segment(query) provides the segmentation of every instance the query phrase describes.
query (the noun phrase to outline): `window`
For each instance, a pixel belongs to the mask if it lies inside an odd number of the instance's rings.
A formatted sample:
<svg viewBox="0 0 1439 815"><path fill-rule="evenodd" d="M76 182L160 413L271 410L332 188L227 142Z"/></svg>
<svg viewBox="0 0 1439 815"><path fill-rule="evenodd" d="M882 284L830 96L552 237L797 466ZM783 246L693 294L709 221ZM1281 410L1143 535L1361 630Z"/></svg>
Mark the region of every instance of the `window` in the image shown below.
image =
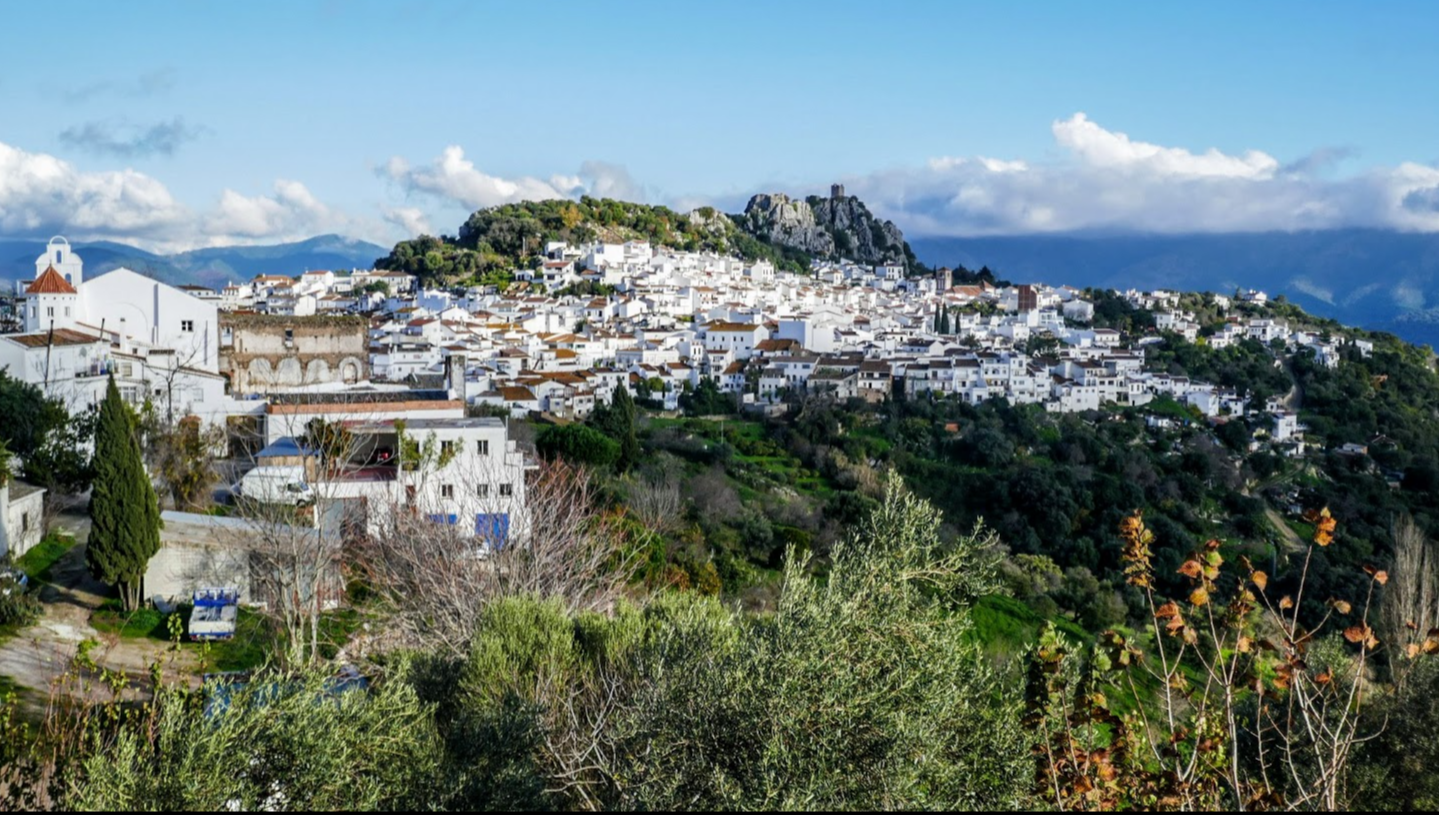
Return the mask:
<svg viewBox="0 0 1439 815"><path fill-rule="evenodd" d="M187 332L194 332L194 321L190 320L181 320L181 327L182 331Z"/></svg>
<svg viewBox="0 0 1439 815"><path fill-rule="evenodd" d="M440 449L441 455L447 457L453 454L455 445L455 442L451 440L442 440L440 443Z"/></svg>
<svg viewBox="0 0 1439 815"><path fill-rule="evenodd" d="M47 317L54 317L54 307L47 307Z"/></svg>
<svg viewBox="0 0 1439 815"><path fill-rule="evenodd" d="M485 456L489 455L489 440L479 440L477 443L477 451L478 455Z"/></svg>
<svg viewBox="0 0 1439 815"><path fill-rule="evenodd" d="M487 498L489 495L489 484L481 483L476 486L477 495L481 498Z"/></svg>
<svg viewBox="0 0 1439 815"><path fill-rule="evenodd" d="M449 499L454 497L454 487L450 484L443 484L441 487L441 497Z"/></svg>
<svg viewBox="0 0 1439 815"><path fill-rule="evenodd" d="M68 318L71 316L71 308L69 307L65 307L64 314L65 312L65 317Z"/></svg>
<svg viewBox="0 0 1439 815"><path fill-rule="evenodd" d="M22 532L29 532L29 516L28 512L26 513L22 513Z"/></svg>
<svg viewBox="0 0 1439 815"><path fill-rule="evenodd" d="M508 497L512 496L513 492L512 484L508 483L504 483L499 485L499 494L504 497Z"/></svg>

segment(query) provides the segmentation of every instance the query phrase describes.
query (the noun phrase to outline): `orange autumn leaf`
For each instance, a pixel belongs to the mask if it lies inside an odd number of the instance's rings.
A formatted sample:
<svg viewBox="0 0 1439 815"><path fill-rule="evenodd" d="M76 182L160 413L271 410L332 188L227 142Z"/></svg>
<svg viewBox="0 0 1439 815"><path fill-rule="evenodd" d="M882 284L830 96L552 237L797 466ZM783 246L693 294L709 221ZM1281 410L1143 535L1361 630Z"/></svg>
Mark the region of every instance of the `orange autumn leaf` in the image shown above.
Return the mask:
<svg viewBox="0 0 1439 815"><path fill-rule="evenodd" d="M1156 611L1154 615L1156 619L1163 619L1177 616L1179 612L1178 606L1172 602L1167 602L1159 607Z"/></svg>
<svg viewBox="0 0 1439 815"><path fill-rule="evenodd" d="M1352 643L1357 644L1364 642L1372 636L1369 626L1361 624L1349 627L1343 633L1344 638Z"/></svg>
<svg viewBox="0 0 1439 815"><path fill-rule="evenodd" d="M1279 602L1279 608L1283 610L1292 608L1294 604L1292 598L1288 596L1284 596Z"/></svg>
<svg viewBox="0 0 1439 815"><path fill-rule="evenodd" d="M1387 571L1377 571L1373 579L1381 585L1387 584L1388 576Z"/></svg>
<svg viewBox="0 0 1439 815"><path fill-rule="evenodd" d="M1204 606L1209 600L1208 592L1202 588L1198 588L1193 591L1189 598L1190 602L1196 606Z"/></svg>
<svg viewBox="0 0 1439 815"><path fill-rule="evenodd" d="M1178 573L1192 579L1198 579L1202 572L1202 566L1196 561L1191 559L1184 562L1178 570Z"/></svg>
<svg viewBox="0 0 1439 815"><path fill-rule="evenodd" d="M1262 571L1256 571L1251 575L1251 579L1254 584L1260 591L1264 591L1267 586L1267 574Z"/></svg>
<svg viewBox="0 0 1439 815"><path fill-rule="evenodd" d="M1333 609L1338 613L1344 615L1350 613L1351 609L1351 605L1349 602L1341 600L1333 600L1330 604Z"/></svg>

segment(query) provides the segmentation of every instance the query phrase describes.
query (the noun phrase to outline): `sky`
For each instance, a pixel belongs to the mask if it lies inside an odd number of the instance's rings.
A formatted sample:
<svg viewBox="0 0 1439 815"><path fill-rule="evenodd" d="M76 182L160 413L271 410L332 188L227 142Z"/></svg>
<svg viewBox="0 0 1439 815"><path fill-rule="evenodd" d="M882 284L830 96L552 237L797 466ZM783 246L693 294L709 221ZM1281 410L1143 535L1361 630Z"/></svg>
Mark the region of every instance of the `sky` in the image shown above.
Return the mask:
<svg viewBox="0 0 1439 815"><path fill-rule="evenodd" d="M754 192L817 193L837 180L912 236L1096 232L1180 233L1369 227L1439 232L1439 48L1439 4L1428 2L1115 3L823 2L380 2L115 3L0 0L0 237L110 238L162 251L235 243L269 243L333 232L386 244L423 232L453 234L470 210L511 201L593 194L686 208L707 203L737 212Z"/></svg>

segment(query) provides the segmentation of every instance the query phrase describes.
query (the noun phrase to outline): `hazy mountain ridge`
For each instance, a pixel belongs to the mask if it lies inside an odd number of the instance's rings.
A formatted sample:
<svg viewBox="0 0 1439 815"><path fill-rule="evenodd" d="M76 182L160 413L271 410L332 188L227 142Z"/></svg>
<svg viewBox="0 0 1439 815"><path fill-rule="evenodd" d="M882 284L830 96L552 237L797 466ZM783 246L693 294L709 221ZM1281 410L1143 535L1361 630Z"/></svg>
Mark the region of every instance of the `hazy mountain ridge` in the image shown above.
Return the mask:
<svg viewBox="0 0 1439 815"><path fill-rule="evenodd" d="M911 242L920 259L932 265L988 266L1014 282L1035 282L1116 288L1206 290L1227 293L1241 287L1282 294L1312 313L1334 318L1346 324L1392 332L1412 342L1439 345L1439 235L1360 229L1307 232L1164 236L1144 235L1082 235L955 238L915 238Z"/></svg>
<svg viewBox="0 0 1439 815"><path fill-rule="evenodd" d="M263 273L295 275L307 270L369 268L377 256L388 251L377 245L337 235L322 235L302 241L271 245L214 247L167 255L162 255L110 241L76 242L74 247L84 260L86 276L93 277L123 266L174 285L194 284L220 286L228 282L246 280ZM44 250L45 240L0 240L0 280L25 280L34 277L34 260Z"/></svg>

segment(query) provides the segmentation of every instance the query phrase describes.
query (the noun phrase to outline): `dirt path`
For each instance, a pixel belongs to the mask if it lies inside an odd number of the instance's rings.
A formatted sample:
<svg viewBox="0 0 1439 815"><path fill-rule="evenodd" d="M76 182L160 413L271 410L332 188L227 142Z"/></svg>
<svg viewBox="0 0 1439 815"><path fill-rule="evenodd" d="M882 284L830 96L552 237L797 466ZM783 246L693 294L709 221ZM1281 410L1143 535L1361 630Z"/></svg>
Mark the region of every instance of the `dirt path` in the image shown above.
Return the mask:
<svg viewBox="0 0 1439 815"><path fill-rule="evenodd" d="M45 610L37 623L0 642L0 673L25 690L21 698L30 711L42 710L57 681L67 676L85 678L90 672L72 669L83 642L93 642L87 653L97 666L124 674L136 680L148 678L151 664L165 664L165 678L199 682L194 673L196 658L189 652L170 653L167 643L142 639L123 639L115 635L102 633L90 626L90 617L107 597L107 588L92 579L85 564L84 538L88 537L89 523L83 516L63 515L55 524L81 541L51 568L51 582L41 587L39 596ZM99 699L109 695L91 684L90 689L67 686L67 693Z"/></svg>
<svg viewBox="0 0 1439 815"><path fill-rule="evenodd" d="M1265 510L1266 516L1270 522L1280 534L1287 550L1291 553L1302 552L1308 547L1308 543L1301 538L1276 510L1271 507L1266 506Z"/></svg>

